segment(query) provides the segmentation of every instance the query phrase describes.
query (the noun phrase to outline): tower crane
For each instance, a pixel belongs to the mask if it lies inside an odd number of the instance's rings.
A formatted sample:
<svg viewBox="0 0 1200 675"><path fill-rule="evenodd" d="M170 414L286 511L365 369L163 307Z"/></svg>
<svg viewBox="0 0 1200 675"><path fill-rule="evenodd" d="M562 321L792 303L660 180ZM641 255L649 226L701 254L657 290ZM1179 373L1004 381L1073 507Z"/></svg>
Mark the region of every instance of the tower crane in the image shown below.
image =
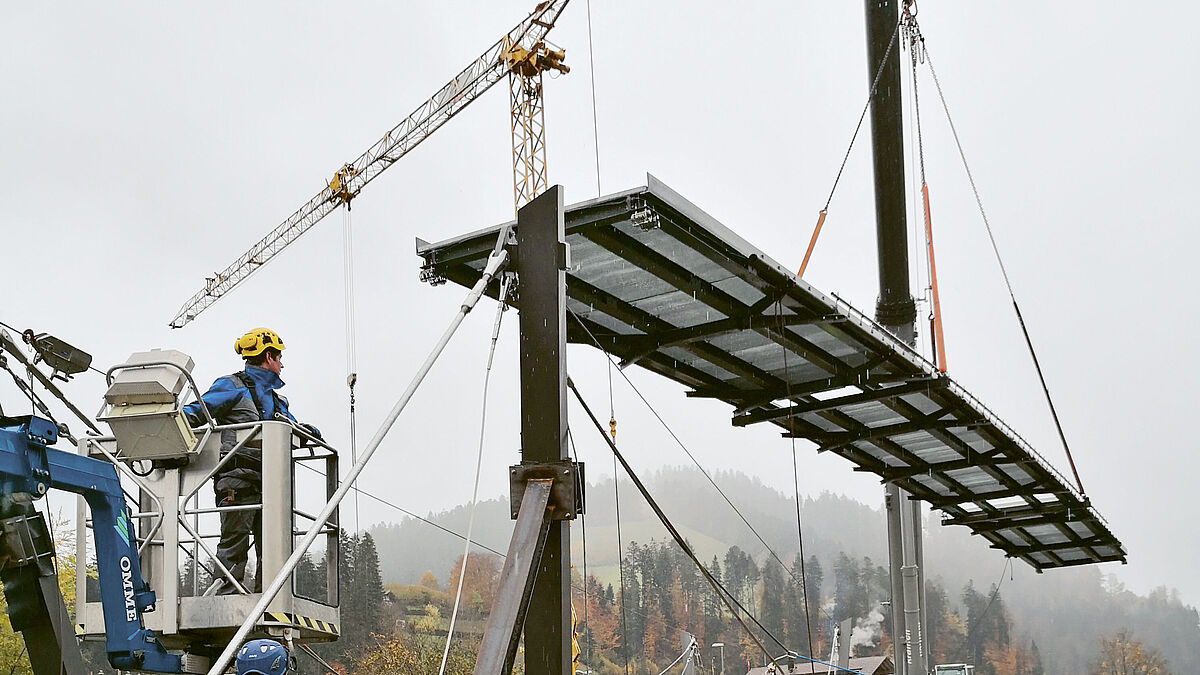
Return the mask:
<svg viewBox="0 0 1200 675"><path fill-rule="evenodd" d="M204 287L185 302L169 325L180 329L256 271L331 212L353 200L364 187L508 74L510 82L511 121L515 204L518 209L546 188L545 133L542 96L542 74L547 70L569 73L564 50L549 47L544 39L570 0L544 0L524 19L355 160L340 167L318 193L221 272L207 278Z"/></svg>

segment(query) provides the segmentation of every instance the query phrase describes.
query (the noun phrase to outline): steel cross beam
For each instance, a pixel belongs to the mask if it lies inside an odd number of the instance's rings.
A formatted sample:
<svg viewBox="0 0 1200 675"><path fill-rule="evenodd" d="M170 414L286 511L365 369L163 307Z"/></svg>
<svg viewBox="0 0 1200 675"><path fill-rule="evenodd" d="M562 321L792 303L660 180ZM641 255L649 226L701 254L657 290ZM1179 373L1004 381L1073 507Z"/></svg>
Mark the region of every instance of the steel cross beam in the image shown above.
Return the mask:
<svg viewBox="0 0 1200 675"><path fill-rule="evenodd" d="M541 560L551 522L546 513L552 485L552 480L541 479L528 481L515 527L498 584L499 591L496 596L486 624L473 675L492 675L511 672L522 627L525 621L536 570Z"/></svg>

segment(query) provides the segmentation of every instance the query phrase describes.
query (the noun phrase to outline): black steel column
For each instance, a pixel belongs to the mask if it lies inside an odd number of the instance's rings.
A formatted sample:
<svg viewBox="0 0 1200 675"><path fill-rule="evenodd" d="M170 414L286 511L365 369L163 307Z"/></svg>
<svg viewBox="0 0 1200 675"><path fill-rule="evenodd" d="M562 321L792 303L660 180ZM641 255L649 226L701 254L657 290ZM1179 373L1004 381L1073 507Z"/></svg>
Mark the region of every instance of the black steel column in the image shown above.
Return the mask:
<svg viewBox="0 0 1200 675"><path fill-rule="evenodd" d="M900 75L901 49L898 28L902 0L866 0L866 17L869 85L874 87L870 108L880 290L876 308L876 320L906 344L915 345L916 307L909 288L901 79ZM920 504L909 504L910 494L890 483L886 489L888 513L889 563L892 590L891 607L896 671L898 675L924 675L923 615L924 590L919 581L923 576L920 540Z"/></svg>
<svg viewBox="0 0 1200 675"><path fill-rule="evenodd" d="M907 669L909 641L906 632L904 588L902 578L902 569L904 560L903 547L903 532L901 512L905 498L905 492L894 484L886 484L885 489L885 507L887 523L890 594L890 614L893 643L893 661L896 675L907 675Z"/></svg>
<svg viewBox="0 0 1200 675"><path fill-rule="evenodd" d="M880 291L876 309L876 319L906 343L914 344L915 304L909 290L901 84L900 75L901 53L897 29L901 0L866 0L866 12L869 85L875 85L875 93L870 103L877 230L877 244ZM875 80L886 53L887 59L876 85Z"/></svg>
<svg viewBox="0 0 1200 675"><path fill-rule="evenodd" d="M568 459L566 436L566 382L565 241L562 186L553 186L519 210L517 221L517 270L519 278L521 391L521 449L523 461L548 462ZM551 521L525 622L525 672L530 674L569 675L571 664L570 547L568 521Z"/></svg>

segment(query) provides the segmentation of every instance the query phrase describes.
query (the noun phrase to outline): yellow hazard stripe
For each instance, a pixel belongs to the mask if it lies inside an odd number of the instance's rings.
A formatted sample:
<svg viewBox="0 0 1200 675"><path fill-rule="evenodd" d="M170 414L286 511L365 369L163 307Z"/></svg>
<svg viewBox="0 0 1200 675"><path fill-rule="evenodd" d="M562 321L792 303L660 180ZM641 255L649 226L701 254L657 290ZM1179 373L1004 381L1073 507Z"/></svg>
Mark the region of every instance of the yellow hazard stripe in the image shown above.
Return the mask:
<svg viewBox="0 0 1200 675"><path fill-rule="evenodd" d="M288 625L334 635L340 635L340 630L336 624L302 616L279 612L268 612L263 615L262 623L272 623Z"/></svg>

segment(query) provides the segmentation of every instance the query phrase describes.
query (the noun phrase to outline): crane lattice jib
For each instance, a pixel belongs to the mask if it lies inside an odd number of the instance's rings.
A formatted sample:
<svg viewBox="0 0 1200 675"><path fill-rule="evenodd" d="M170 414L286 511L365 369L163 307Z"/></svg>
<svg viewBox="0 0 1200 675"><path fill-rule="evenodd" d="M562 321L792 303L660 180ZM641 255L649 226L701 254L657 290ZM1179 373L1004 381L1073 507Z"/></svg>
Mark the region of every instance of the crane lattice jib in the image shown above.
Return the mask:
<svg viewBox="0 0 1200 675"><path fill-rule="evenodd" d="M353 162L339 169L326 187L225 269L206 280L206 285L184 304L170 324L172 328L181 328L243 281L336 208L354 198L369 182L431 135L446 122L500 80L508 70L501 55L514 44L532 50L552 28L569 0L548 0L539 4L528 16Z"/></svg>

